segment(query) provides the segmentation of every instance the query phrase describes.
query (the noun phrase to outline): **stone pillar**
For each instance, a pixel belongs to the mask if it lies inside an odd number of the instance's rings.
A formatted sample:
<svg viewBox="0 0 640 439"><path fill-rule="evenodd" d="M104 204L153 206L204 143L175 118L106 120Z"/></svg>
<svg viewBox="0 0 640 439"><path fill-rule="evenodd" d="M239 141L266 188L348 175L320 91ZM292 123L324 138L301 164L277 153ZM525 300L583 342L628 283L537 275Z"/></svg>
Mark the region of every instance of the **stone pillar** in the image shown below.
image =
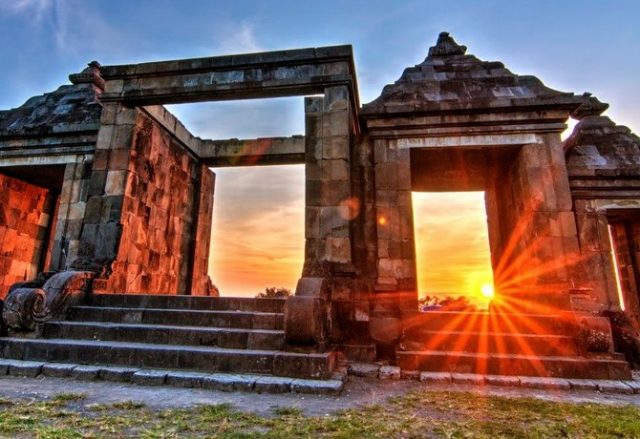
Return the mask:
<svg viewBox="0 0 640 439"><path fill-rule="evenodd" d="M415 252L411 190L411 175L410 152L409 148L399 148L397 140L389 140L377 139L374 143L374 154L376 201L376 209L378 252L377 280L376 289L380 291L405 292L413 293L417 291Z"/></svg>
<svg viewBox="0 0 640 439"><path fill-rule="evenodd" d="M214 203L215 181L216 174L205 166L201 166L198 209L196 227L194 231L194 247L191 289L191 295L205 295L210 294L209 288L208 265L211 241L212 211Z"/></svg>
<svg viewBox="0 0 640 439"><path fill-rule="evenodd" d="M354 129L349 90L346 86L327 87L323 97L305 98L305 181L306 189L305 212L305 261L302 277L298 283L294 297L288 299L285 311L285 338L290 345L313 344L320 350L324 349L331 334L332 304L331 289L343 289L345 282L337 276L348 278L354 274L350 220L354 218L354 201L352 197L351 142Z"/></svg>
<svg viewBox="0 0 640 439"><path fill-rule="evenodd" d="M352 259L349 223L350 217L351 182L350 174L351 110L348 86L338 86L325 89L322 116L322 154L320 164L321 177L320 190L320 202L321 206L319 219L320 239L325 242L321 257L324 261L336 263L350 263Z"/></svg>
<svg viewBox="0 0 640 439"><path fill-rule="evenodd" d="M306 190L305 235L306 243L304 276L317 276L323 274L326 263L348 264L352 262L350 231L349 222L351 218L351 172L350 168L351 116L349 93L347 86L326 88L324 97L305 98L306 127L305 150L305 176Z"/></svg>
<svg viewBox="0 0 640 439"><path fill-rule="evenodd" d="M116 257L122 228L121 216L127 180L133 136L136 124L137 109L125 107L119 104L107 103L103 108L88 192L88 197L77 257L72 264L73 268L98 271L107 269Z"/></svg>
<svg viewBox="0 0 640 439"><path fill-rule="evenodd" d="M612 259L612 251L608 228L609 224L606 215L590 200L575 200L574 203L580 248L582 257L579 278L581 282L577 287L588 289L591 297L605 308L613 310L620 310L615 274L615 269Z"/></svg>
<svg viewBox="0 0 640 439"><path fill-rule="evenodd" d="M507 263L495 267L498 292L503 296L522 297L521 307L535 303L535 311L544 312L547 307L566 309L569 305L568 291L574 286L576 265L580 259L576 226L563 150L557 133L541 136L544 143L524 145L513 163L510 174L516 215L513 219L511 231L503 258ZM535 294L535 299L526 300L528 294Z"/></svg>
<svg viewBox="0 0 640 439"><path fill-rule="evenodd" d="M65 270L74 259L78 256L83 219L85 214L89 188L92 160L91 156L77 156L75 162L67 164L65 168L63 183L59 197L57 212L54 229L53 246L50 257L50 266L44 268L56 271Z"/></svg>

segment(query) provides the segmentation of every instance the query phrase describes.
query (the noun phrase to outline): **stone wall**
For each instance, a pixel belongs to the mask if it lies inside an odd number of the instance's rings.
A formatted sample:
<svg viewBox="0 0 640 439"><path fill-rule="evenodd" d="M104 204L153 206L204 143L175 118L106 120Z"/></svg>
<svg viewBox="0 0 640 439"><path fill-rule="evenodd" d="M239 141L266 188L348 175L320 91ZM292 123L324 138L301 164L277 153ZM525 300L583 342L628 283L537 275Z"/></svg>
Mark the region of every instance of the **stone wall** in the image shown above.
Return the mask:
<svg viewBox="0 0 640 439"><path fill-rule="evenodd" d="M611 231L616 239L619 234L616 224L637 221L640 215L640 138L626 127L618 125L606 116L589 114L581 117L572 134L563 144L565 151L573 202L573 207L577 222L581 256L580 270L581 287L588 289L592 298L604 308L618 310L620 306L612 257L612 249L609 234L609 225L613 226ZM631 292L628 285L623 285L623 294L627 311L640 321L640 302L636 292L637 284ZM625 243L619 242L620 248Z"/></svg>
<svg viewBox="0 0 640 439"><path fill-rule="evenodd" d="M125 293L183 294L190 292L194 265L200 268L207 265L210 219L198 214L200 204L211 214L213 180L210 170L201 166L182 146L169 131L140 110L133 127L131 148L118 150L119 154L114 158L111 150L108 174L123 180L124 188L120 218L121 236L115 260L111 265L111 273L108 278L97 283L97 291ZM200 294L206 294L206 270L197 274L194 285ZM195 231L199 221L203 226L198 239L207 243L199 246L198 255L194 256ZM113 167L113 160L122 162L122 166ZM207 195L211 201L206 201Z"/></svg>
<svg viewBox="0 0 640 439"><path fill-rule="evenodd" d="M31 279L37 274L41 261L42 252L46 246L47 232L50 216L54 206L50 199L48 190L0 173L0 241L2 247L0 251L0 299L4 298L9 288L13 283Z"/></svg>

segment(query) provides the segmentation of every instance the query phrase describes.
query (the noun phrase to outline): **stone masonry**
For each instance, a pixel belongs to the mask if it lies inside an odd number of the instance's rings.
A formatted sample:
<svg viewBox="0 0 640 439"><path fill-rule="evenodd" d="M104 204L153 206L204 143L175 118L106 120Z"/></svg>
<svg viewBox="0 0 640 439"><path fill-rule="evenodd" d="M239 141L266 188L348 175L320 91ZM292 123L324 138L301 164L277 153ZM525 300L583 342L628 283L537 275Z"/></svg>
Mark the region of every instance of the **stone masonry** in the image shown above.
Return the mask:
<svg viewBox="0 0 640 439"><path fill-rule="evenodd" d="M479 60L443 31L423 62L408 68L372 102L360 105L351 45L112 66L92 62L83 72L69 76L72 84L29 100L21 107L0 114L0 296L14 282L35 276L40 271L89 273L93 293L217 296L207 272L216 177L208 167L277 164L305 164L305 263L295 295L282 307L283 347L293 352L344 352L348 358L363 360L386 359L408 370L439 370L481 373L515 373L557 376L626 376L629 370L614 352L609 322L601 313L623 309L640 326L640 170L638 137L600 114L608 107L590 95L551 90L535 77L513 73L500 62ZM492 306L495 320L483 315L425 315L417 312L417 273L411 192L419 191L465 191L485 191L491 256L497 295ZM200 139L162 106L166 104L284 96L304 96L305 136L256 139ZM570 116L580 120L571 137L562 143L560 136ZM488 341L476 339L487 327L493 328ZM443 328L465 335L452 340ZM523 349L518 337L530 340L531 345ZM518 324L524 314L533 324ZM513 339L502 342L500 333Z"/></svg>

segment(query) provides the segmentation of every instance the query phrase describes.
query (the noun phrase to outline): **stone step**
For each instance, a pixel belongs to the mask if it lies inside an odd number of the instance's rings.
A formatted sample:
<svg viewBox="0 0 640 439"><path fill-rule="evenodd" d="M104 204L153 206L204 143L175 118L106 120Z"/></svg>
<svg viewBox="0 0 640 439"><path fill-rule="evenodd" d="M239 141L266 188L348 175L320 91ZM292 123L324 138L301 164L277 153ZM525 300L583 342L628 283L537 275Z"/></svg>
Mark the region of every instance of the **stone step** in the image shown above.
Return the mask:
<svg viewBox="0 0 640 439"><path fill-rule="evenodd" d="M487 374L492 375L552 377L567 378L626 380L632 379L628 363L616 356L598 358L554 356L472 353L445 351L396 351L396 364L403 370L441 372Z"/></svg>
<svg viewBox="0 0 640 439"><path fill-rule="evenodd" d="M571 328L572 322L558 315L518 314L513 314L478 312L456 312L434 311L425 312L412 311L403 313L402 318L406 334L410 338L416 338L415 331L419 332L424 330L437 331L481 332L479 333L494 332L499 333L564 335L572 332Z"/></svg>
<svg viewBox="0 0 640 439"><path fill-rule="evenodd" d="M10 375L24 377L34 377L69 378L80 380L96 380L145 385L165 385L221 391L251 391L261 393L281 393L288 392L325 395L338 395L344 388L343 375L327 380L306 379L247 374L205 373L189 372L161 369L144 369L121 367L97 366L89 366L73 363L55 363L0 359L0 376Z"/></svg>
<svg viewBox="0 0 640 439"><path fill-rule="evenodd" d="M415 330L403 340L403 345L407 350L446 351L480 353L521 353L527 355L552 356L570 356L579 354L575 341L572 337L560 335L514 334L511 333L443 331Z"/></svg>
<svg viewBox="0 0 640 439"><path fill-rule="evenodd" d="M190 326L200 326L226 328L265 329L272 330L282 330L284 326L283 314L277 313L239 311L181 310L176 309L105 307L86 306L76 306L69 309L68 320L75 321L110 322L117 323L133 323L178 326L182 324Z"/></svg>
<svg viewBox="0 0 640 439"><path fill-rule="evenodd" d="M164 344L170 344L200 346L215 346L224 348L245 349L276 350L282 349L284 344L284 331L274 330L261 330L230 328L217 328L190 326L157 325L101 322L84 322L54 321L45 324L43 330L43 338L77 339Z"/></svg>
<svg viewBox="0 0 640 439"><path fill-rule="evenodd" d="M95 365L122 366L142 368L158 368L204 372L254 373L296 378L329 379L333 370L336 356L332 353L298 353L278 351L235 349L212 347L187 346L88 340L60 339L31 339L12 337L0 338L0 358L30 361L41 361Z"/></svg>
<svg viewBox="0 0 640 439"><path fill-rule="evenodd" d="M285 300L281 299L266 299L231 297L211 297L176 295L153 295L131 294L94 294L89 299L89 304L93 306L110 307L141 308L196 310L233 311L275 313L283 313Z"/></svg>

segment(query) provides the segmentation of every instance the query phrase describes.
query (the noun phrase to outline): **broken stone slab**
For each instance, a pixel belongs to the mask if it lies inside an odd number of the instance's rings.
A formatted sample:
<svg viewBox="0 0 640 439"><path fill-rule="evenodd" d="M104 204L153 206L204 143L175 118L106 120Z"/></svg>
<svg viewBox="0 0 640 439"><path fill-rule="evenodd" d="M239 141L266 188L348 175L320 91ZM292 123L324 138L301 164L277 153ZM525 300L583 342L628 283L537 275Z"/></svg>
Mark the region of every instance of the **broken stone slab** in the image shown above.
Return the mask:
<svg viewBox="0 0 640 439"><path fill-rule="evenodd" d="M225 391L252 391L258 377L247 375L235 375L229 374L215 373L209 375L203 379L203 383L202 384L205 389Z"/></svg>
<svg viewBox="0 0 640 439"><path fill-rule="evenodd" d="M569 379L569 384L573 390L585 390L594 391L598 390L598 386L597 382L593 380L583 379Z"/></svg>
<svg viewBox="0 0 640 439"><path fill-rule="evenodd" d="M640 381L624 381L625 384L633 389L635 394L640 394Z"/></svg>
<svg viewBox="0 0 640 439"><path fill-rule="evenodd" d="M447 372L421 372L419 378L421 382L436 383L452 383L452 378L451 373Z"/></svg>
<svg viewBox="0 0 640 439"><path fill-rule="evenodd" d="M348 369L348 374L355 376L369 378L377 378L379 373L380 366L375 364L361 363L350 363Z"/></svg>
<svg viewBox="0 0 640 439"><path fill-rule="evenodd" d="M134 374L140 370L135 368L117 367L103 367L100 371L100 379L107 381L122 382L131 382Z"/></svg>
<svg viewBox="0 0 640 439"><path fill-rule="evenodd" d="M199 388L203 387L203 381L209 375L205 373L189 372L171 371L167 373L166 383L167 385L191 388Z"/></svg>
<svg viewBox="0 0 640 439"><path fill-rule="evenodd" d="M303 393L327 395L339 395L342 391L344 387L343 381L339 380L330 380L326 381L301 379L294 379L291 383L291 391L297 393Z"/></svg>
<svg viewBox="0 0 640 439"><path fill-rule="evenodd" d="M538 389L551 390L569 390L571 387L567 379L547 377L520 377L521 387Z"/></svg>
<svg viewBox="0 0 640 439"><path fill-rule="evenodd" d="M484 376L486 384L490 385L501 386L516 387L520 386L521 382L520 381L520 377L514 376L489 375Z"/></svg>
<svg viewBox="0 0 640 439"><path fill-rule="evenodd" d="M73 369L77 366L75 364L55 363L48 363L43 365L42 374L48 377L63 378L71 377Z"/></svg>
<svg viewBox="0 0 640 439"><path fill-rule="evenodd" d="M403 370L405 369L401 370L401 379L412 380L419 380L420 376L420 371L414 370Z"/></svg>
<svg viewBox="0 0 640 439"><path fill-rule="evenodd" d="M255 382L254 390L260 393L286 393L290 392L292 379L291 378L275 377L266 376L258 378Z"/></svg>
<svg viewBox="0 0 640 439"><path fill-rule="evenodd" d="M162 371L146 370L139 370L132 375L132 380L131 380L134 384L155 386L164 385L166 381L167 376L167 372Z"/></svg>
<svg viewBox="0 0 640 439"><path fill-rule="evenodd" d="M597 382L599 391L607 393L630 394L634 394L634 389L623 381L607 380L602 380Z"/></svg>
<svg viewBox="0 0 640 439"><path fill-rule="evenodd" d="M13 376L30 377L36 377L41 373L44 363L40 362L24 361L17 361L9 363L9 367L8 374Z"/></svg>
<svg viewBox="0 0 640 439"><path fill-rule="evenodd" d="M452 373L451 376L453 383L458 384L483 385L485 385L485 377L479 374L463 373Z"/></svg>
<svg viewBox="0 0 640 439"><path fill-rule="evenodd" d="M87 366L79 365L72 369L71 376L72 378L80 380L97 380L99 377L101 369L95 366Z"/></svg>
<svg viewBox="0 0 640 439"><path fill-rule="evenodd" d="M379 372L379 379L384 380L399 380L401 377L401 371L400 367L394 366L385 365L380 367Z"/></svg>

